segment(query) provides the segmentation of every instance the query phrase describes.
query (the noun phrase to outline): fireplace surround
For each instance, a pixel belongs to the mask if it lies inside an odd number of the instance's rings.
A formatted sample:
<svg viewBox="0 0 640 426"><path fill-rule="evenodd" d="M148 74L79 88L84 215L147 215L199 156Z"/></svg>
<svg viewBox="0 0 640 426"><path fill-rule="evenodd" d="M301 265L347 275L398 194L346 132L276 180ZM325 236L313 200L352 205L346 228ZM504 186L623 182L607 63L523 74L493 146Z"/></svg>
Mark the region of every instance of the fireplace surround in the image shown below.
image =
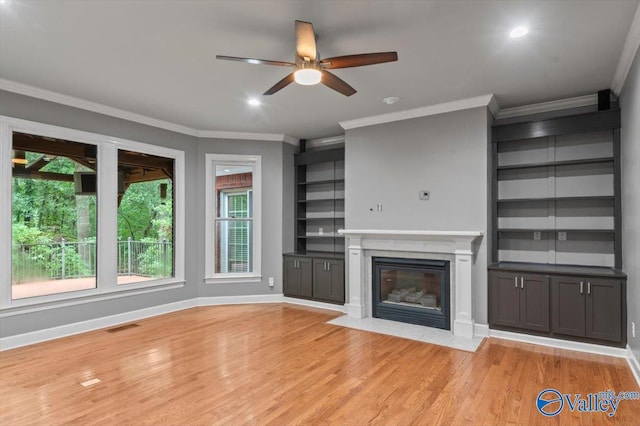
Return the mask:
<svg viewBox="0 0 640 426"><path fill-rule="evenodd" d="M479 231L452 231L343 229L338 231L347 238L348 253L347 257L348 271L348 287L346 309L348 316L352 318L373 318L372 295L372 257L385 257L415 259L428 259L449 261L450 279L450 329L455 337L474 338L473 295L474 290L472 268L483 234Z"/></svg>

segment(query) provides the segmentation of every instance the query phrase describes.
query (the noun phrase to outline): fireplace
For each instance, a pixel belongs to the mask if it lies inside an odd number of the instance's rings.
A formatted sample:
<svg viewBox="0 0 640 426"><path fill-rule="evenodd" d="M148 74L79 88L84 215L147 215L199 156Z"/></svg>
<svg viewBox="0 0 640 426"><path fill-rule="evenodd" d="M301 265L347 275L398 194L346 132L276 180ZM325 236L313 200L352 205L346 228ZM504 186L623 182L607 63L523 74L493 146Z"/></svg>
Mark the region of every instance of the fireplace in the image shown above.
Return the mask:
<svg viewBox="0 0 640 426"><path fill-rule="evenodd" d="M450 330L450 294L449 261L443 260L415 259L379 257L372 257L372 311L373 317L427 326Z"/></svg>

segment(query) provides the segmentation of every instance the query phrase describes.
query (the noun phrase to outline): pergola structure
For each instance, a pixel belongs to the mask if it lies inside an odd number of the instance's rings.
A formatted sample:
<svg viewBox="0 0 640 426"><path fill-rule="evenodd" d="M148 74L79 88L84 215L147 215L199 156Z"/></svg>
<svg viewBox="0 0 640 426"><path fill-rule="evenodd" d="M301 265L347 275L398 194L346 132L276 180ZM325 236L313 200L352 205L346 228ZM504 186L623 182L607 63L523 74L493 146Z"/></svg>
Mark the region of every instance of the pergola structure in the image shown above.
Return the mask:
<svg viewBox="0 0 640 426"><path fill-rule="evenodd" d="M95 172L97 161L97 146L36 135L13 132L13 168L12 174L14 178L37 179L70 182L74 182L74 175L41 170L51 161L57 157L63 156ZM118 150L118 167L121 191L118 198L119 203L129 186L134 183L154 181L162 179L173 179L174 169L174 163L172 159L123 150ZM40 154L37 158L27 161L25 152L34 152Z"/></svg>

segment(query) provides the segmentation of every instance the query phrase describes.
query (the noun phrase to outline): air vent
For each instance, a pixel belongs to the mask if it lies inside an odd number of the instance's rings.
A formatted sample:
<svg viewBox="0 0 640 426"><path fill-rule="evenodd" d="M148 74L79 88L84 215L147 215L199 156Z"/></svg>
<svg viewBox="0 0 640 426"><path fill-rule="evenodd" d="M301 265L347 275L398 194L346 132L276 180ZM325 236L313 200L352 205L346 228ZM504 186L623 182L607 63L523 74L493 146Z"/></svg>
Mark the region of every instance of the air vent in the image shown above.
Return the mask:
<svg viewBox="0 0 640 426"><path fill-rule="evenodd" d="M109 333L113 333L123 331L132 328L138 327L141 325L135 323L129 324L105 330Z"/></svg>

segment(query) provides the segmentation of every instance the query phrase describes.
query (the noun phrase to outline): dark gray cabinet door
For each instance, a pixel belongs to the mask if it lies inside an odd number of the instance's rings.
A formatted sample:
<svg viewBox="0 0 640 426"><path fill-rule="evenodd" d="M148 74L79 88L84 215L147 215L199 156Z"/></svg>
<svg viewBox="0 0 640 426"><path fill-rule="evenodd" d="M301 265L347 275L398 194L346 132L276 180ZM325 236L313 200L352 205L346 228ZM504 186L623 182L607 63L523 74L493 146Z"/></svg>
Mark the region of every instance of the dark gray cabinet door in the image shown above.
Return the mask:
<svg viewBox="0 0 640 426"><path fill-rule="evenodd" d="M552 331L555 333L581 337L585 336L585 305L586 279L573 277L552 277L551 281L552 295L552 312L553 322Z"/></svg>
<svg viewBox="0 0 640 426"><path fill-rule="evenodd" d="M295 257L289 257L285 256L283 261L284 263L283 267L284 271L283 288L283 292L285 296L299 296L299 272L297 268L297 262Z"/></svg>
<svg viewBox="0 0 640 426"><path fill-rule="evenodd" d="M313 266L313 295L314 299L337 302L344 302L344 262L338 260L318 259L314 259Z"/></svg>
<svg viewBox="0 0 640 426"><path fill-rule="evenodd" d="M588 279L586 286L586 337L604 340L615 341L620 341L622 337L622 322L620 313L622 304L622 286L620 280Z"/></svg>
<svg viewBox="0 0 640 426"><path fill-rule="evenodd" d="M520 313L520 327L531 330L548 332L550 329L550 301L549 278L543 275L532 275L521 275L519 279L520 281Z"/></svg>
<svg viewBox="0 0 640 426"><path fill-rule="evenodd" d="M284 256L284 269L283 292L285 296L304 297L312 298L312 263L311 259L302 257L296 257Z"/></svg>
<svg viewBox="0 0 640 426"><path fill-rule="evenodd" d="M490 276L491 324L512 327L519 327L519 278L515 273L503 272L493 272Z"/></svg>
<svg viewBox="0 0 640 426"><path fill-rule="evenodd" d="M299 296L307 298L311 298L313 294L313 288L312 283L313 277L312 262L312 258L306 258L302 257L298 258L299 280Z"/></svg>

